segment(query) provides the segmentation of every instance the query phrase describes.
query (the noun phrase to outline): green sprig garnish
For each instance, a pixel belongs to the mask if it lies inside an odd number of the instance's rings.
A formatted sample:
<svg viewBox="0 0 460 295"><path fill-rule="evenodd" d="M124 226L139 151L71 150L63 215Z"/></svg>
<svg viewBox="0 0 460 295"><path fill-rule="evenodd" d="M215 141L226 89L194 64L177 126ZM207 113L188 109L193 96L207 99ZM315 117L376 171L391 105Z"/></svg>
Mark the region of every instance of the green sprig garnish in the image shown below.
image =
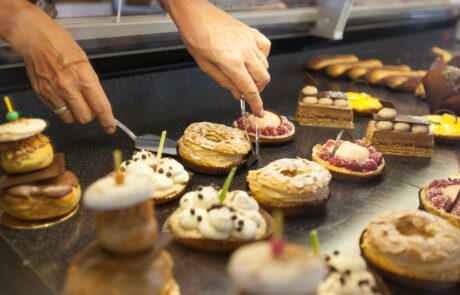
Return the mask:
<svg viewBox="0 0 460 295"><path fill-rule="evenodd" d="M226 194L228 191L233 178L236 171L236 167L233 167L229 173L225 181L220 194L219 198L221 203L225 200Z"/></svg>
<svg viewBox="0 0 460 295"><path fill-rule="evenodd" d="M318 255L320 254L319 245L319 241L318 237L317 232L316 230L312 230L310 233L310 240L315 254Z"/></svg>
<svg viewBox="0 0 460 295"><path fill-rule="evenodd" d="M161 159L163 148L166 137L166 135L167 131L162 131L161 137L158 149L157 156L157 160Z"/></svg>

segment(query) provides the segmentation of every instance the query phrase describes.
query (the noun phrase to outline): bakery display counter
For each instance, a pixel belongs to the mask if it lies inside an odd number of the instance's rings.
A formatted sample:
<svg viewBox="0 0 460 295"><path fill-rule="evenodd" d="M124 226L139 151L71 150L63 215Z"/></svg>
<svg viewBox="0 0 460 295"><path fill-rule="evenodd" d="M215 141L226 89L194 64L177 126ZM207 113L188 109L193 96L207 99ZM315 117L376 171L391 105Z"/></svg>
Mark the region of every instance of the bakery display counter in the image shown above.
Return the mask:
<svg viewBox="0 0 460 295"><path fill-rule="evenodd" d="M324 212L289 217L285 219L284 234L288 241L304 245L309 244L308 234L313 229L317 230L323 252L330 253L335 250L359 252L359 239L362 232L374 217L395 209L415 209L419 206L418 191L434 179L446 178L460 170L459 146L436 143L433 158L423 158L385 155L386 168L382 178L369 183L356 184L332 180L329 187L332 194ZM192 122L207 121L231 125L240 115L240 107L225 90L221 89L195 67L103 80L102 84L112 102L115 116L138 134L158 134L167 129L169 138L178 139ZM78 212L66 221L47 228L28 230L13 229L0 226L1 246L7 250L0 252L0 264L10 265L11 270L2 267L0 294L34 294L47 288L56 294L62 294L69 263L72 258L94 239L94 226L91 212L81 205ZM292 118L295 112L299 89L303 87L304 64L312 56L327 53L354 53L363 59L376 58L387 64L405 63L415 68L428 69L432 61L430 48L442 42L444 33L453 34L451 29L438 29L413 34L385 35L356 43L345 43L334 46L275 56L270 58L271 82L262 94L265 107ZM113 166L112 153L114 149L121 149L126 160L134 149L132 140L120 130L113 137L103 134L96 122L86 126L65 126L42 106L30 90L10 94L23 115L46 118L50 125L45 132L51 139L56 151L65 153L67 167L77 175L84 191L90 183L110 172ZM181 294L235 294L236 290L226 272L228 255L208 253L190 249L173 242L167 248L174 260L174 276L181 288ZM255 167L262 167L275 160L285 157L302 157L310 159L313 146L336 137L339 129L296 125L296 134L293 141L281 146L261 147L259 161ZM401 114L427 115L428 104L410 93L393 92L381 87L371 87L371 96L392 101ZM390 281L386 281L393 294L458 294L459 290L427 291L411 289ZM330 78L322 73L312 73L313 77L320 83L322 89L343 90L350 81ZM189 187L192 191L199 185L222 184L226 176L211 176L195 173ZM352 135L359 139L365 135L369 117L355 117ZM158 206L156 211L160 226L179 204L177 200L172 203ZM236 174L230 189L245 189L245 179L249 169L241 169ZM21 263L29 269L24 276L11 276L15 271L21 273ZM455 50L457 44L448 44Z"/></svg>

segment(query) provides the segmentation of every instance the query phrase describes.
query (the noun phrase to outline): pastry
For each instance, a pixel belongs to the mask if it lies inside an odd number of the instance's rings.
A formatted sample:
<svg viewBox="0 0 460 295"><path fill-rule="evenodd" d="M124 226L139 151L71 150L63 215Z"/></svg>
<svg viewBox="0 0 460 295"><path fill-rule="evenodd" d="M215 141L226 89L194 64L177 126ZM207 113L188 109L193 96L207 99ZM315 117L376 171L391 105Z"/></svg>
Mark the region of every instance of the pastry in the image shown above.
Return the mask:
<svg viewBox="0 0 460 295"><path fill-rule="evenodd" d="M410 92L414 93L420 85L423 85L422 80L423 76L409 76L402 75L398 76L390 76L383 79L382 78L382 83L386 85L388 87L393 90L406 92Z"/></svg>
<svg viewBox="0 0 460 295"><path fill-rule="evenodd" d="M206 251L219 252L227 252L247 243L268 238L271 234L273 230L273 222L270 216L265 212L259 210L259 206L255 199L246 192L237 190L227 193L224 202L220 201L219 196L220 192L211 186L204 186L195 191L189 192L182 197L180 202L180 206L169 218L165 224L164 230L172 232L178 242L193 248Z"/></svg>
<svg viewBox="0 0 460 295"><path fill-rule="evenodd" d="M311 59L306 63L306 68L312 70L320 70L332 65L336 64L340 64L353 63L357 62L360 60L354 55L351 54L347 55L321 55Z"/></svg>
<svg viewBox="0 0 460 295"><path fill-rule="evenodd" d="M434 137L429 128L429 121L425 118L408 115L398 115L395 109L388 108L384 108L374 115L374 120L369 121L366 133L366 144L374 146L377 151L386 154L405 155L410 156L431 157L433 152L434 142Z"/></svg>
<svg viewBox="0 0 460 295"><path fill-rule="evenodd" d="M385 84L385 79L387 79L390 77L404 77L408 78L413 77L423 78L423 76L425 76L427 72L425 71L404 71L392 70L388 69L376 68L377 69L370 70L364 77L369 83L374 84ZM415 86L414 89L415 91Z"/></svg>
<svg viewBox="0 0 460 295"><path fill-rule="evenodd" d="M324 281L320 283L317 289L317 295L338 295L345 294L368 295L376 295L389 294L388 290L380 277L376 277L367 267L366 263L362 257L355 254L343 253L335 250L332 255L325 255L324 258L329 268L329 274Z"/></svg>
<svg viewBox="0 0 460 295"><path fill-rule="evenodd" d="M376 59L368 59L370 60L366 60L358 61L353 63L337 64L332 65L327 67L326 71L329 76L336 78L336 77L340 77L346 75L348 71L356 67L365 68L369 68L382 67L383 65L381 61Z"/></svg>
<svg viewBox="0 0 460 295"><path fill-rule="evenodd" d="M162 250L161 245L156 247L158 232L153 203L151 197L155 188L147 177L131 173L123 174L116 172L93 183L84 193L83 202L90 209L95 210L94 216L97 240L89 245L72 260L66 282L66 290L68 294L75 295L98 294L125 295L152 294L179 295L179 289L173 277L173 262L169 252Z"/></svg>
<svg viewBox="0 0 460 295"><path fill-rule="evenodd" d="M247 130L251 142L256 142L256 125L258 129L259 142L263 144L278 144L287 142L293 139L295 132L295 126L284 116L282 116L273 111L265 110L264 118L258 118L251 114L246 113L245 117L242 116L237 120L233 122L233 127L238 128L243 131Z"/></svg>
<svg viewBox="0 0 460 295"><path fill-rule="evenodd" d="M425 90L424 85L422 82L421 84L419 84L415 90L415 95L420 98L425 99L427 98ZM423 79L422 80L423 82Z"/></svg>
<svg viewBox="0 0 460 295"><path fill-rule="evenodd" d="M337 91L318 91L315 85L310 84L305 86L300 93L297 106L296 115L297 122L302 125L317 126L328 127L345 128L354 129L353 118L353 111L348 100L348 97L346 93Z"/></svg>
<svg viewBox="0 0 460 295"><path fill-rule="evenodd" d="M32 221L49 219L59 217L71 212L78 204L81 194L80 186L78 180L74 174L69 171L65 171L62 175L37 181L30 183L26 183L5 188L0 196L0 206L8 215L21 220L27 220Z"/></svg>
<svg viewBox="0 0 460 295"><path fill-rule="evenodd" d="M443 62L447 64L448 63L453 59L453 55L448 51L441 48L434 46L436 47L432 47L431 52L434 57L440 57L443 61Z"/></svg>
<svg viewBox="0 0 460 295"><path fill-rule="evenodd" d="M121 171L127 173L133 173L143 175L149 178L156 188L152 198L156 204L161 204L175 200L183 194L187 187L191 176L180 163L173 159L164 157L160 159L156 158L155 154L145 150L135 151L131 159L126 161L121 164Z"/></svg>
<svg viewBox="0 0 460 295"><path fill-rule="evenodd" d="M355 182L366 182L374 179L380 176L383 172L385 166L385 162L381 153L377 152L373 146L366 146L363 140L357 140L354 142L339 140L336 145L336 140L329 140L323 145L314 145L312 153L312 159L316 162L328 169L331 173L333 178L346 181Z"/></svg>
<svg viewBox="0 0 460 295"><path fill-rule="evenodd" d="M41 119L20 118L20 119L6 123L0 125L0 149L2 153L1 158L2 167L6 172L11 174L24 173L48 167L53 161L53 150L49 138L41 133L46 127L46 122Z"/></svg>
<svg viewBox="0 0 460 295"><path fill-rule="evenodd" d="M247 160L248 154L250 151L250 144L247 140L244 132L237 128L228 127L224 125L205 122L191 124L185 131L183 136L178 140L178 153L184 164L191 169L202 173L211 174L225 174L229 172L232 167L244 164Z"/></svg>
<svg viewBox="0 0 460 295"><path fill-rule="evenodd" d="M324 208L329 198L329 189L328 185L332 175L325 168L311 161L299 158L295 159L290 159L284 158L272 162L266 166L257 170L250 170L246 179L248 183L249 188L260 205L268 210L279 209L283 211L285 215L293 215L314 210L319 210Z"/></svg>
<svg viewBox="0 0 460 295"><path fill-rule="evenodd" d="M375 269L385 277L416 288L427 289L458 286L460 279L460 230L442 218L420 210L399 210L384 214L372 220L362 235L360 245L363 256L371 267Z"/></svg>
<svg viewBox="0 0 460 295"><path fill-rule="evenodd" d="M460 176L453 179L440 179L432 182L420 190L419 195L420 207L431 213L453 221L460 227L460 203L459 199L460 185Z"/></svg>
<svg viewBox="0 0 460 295"><path fill-rule="evenodd" d="M431 114L433 115L426 115L422 117L427 118L430 124L430 130L434 135L435 141L439 142L448 143L456 143L460 142L460 122L456 115L449 114L445 114L439 115Z"/></svg>
<svg viewBox="0 0 460 295"><path fill-rule="evenodd" d="M347 74L350 79L354 80L363 78L369 73L377 69L387 70L394 71L402 71L406 72L407 71L411 71L410 67L406 65L386 65L382 67L375 67L371 68L365 67L355 67L349 70Z"/></svg>
<svg viewBox="0 0 460 295"><path fill-rule="evenodd" d="M289 243L283 244L281 249L273 242L267 242L254 243L241 247L234 252L229 260L227 270L234 283L241 292L240 294L267 295L314 295L318 286L326 276L328 271L326 264L321 257L317 255L310 249L299 245Z"/></svg>
<svg viewBox="0 0 460 295"><path fill-rule="evenodd" d="M348 100L353 110L354 114L358 116L364 116L371 115L379 110L383 107L378 98L373 97L368 94L363 92L359 93L353 92L347 92Z"/></svg>

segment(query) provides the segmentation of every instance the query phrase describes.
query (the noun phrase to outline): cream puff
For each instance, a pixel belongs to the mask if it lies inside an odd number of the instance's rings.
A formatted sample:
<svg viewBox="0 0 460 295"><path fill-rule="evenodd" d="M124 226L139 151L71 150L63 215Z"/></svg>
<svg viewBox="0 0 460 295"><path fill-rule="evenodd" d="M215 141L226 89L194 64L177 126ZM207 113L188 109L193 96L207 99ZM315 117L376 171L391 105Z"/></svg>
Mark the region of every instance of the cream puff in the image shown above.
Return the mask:
<svg viewBox="0 0 460 295"><path fill-rule="evenodd" d="M192 174L185 170L183 166L177 161L171 158L165 158L157 159L154 153L144 150L134 152L132 159L126 161L121 164L121 171L127 173L132 173L145 176L151 180L156 189L152 197L156 205L157 204L163 204L174 200L180 197L186 189Z"/></svg>
<svg viewBox="0 0 460 295"><path fill-rule="evenodd" d="M286 215L291 215L313 210L323 209L328 201L329 195L329 189L328 185L331 178L329 171L320 165L311 161L304 159L289 159L286 158L277 160L260 169L249 171L246 180L250 189L254 196L261 206L268 210L279 209L283 211Z"/></svg>
<svg viewBox="0 0 460 295"><path fill-rule="evenodd" d="M250 151L250 144L247 140L244 132L237 128L228 127L224 125L205 122L191 124L185 131L183 136L179 139L177 148L179 156L185 165L195 171L207 174L226 174L230 171L232 167L239 166L246 162Z"/></svg>
<svg viewBox="0 0 460 295"><path fill-rule="evenodd" d="M79 202L81 195L80 185L76 176L71 171L66 171L62 175L55 177L5 188L0 196L0 206L8 215L21 220L36 221L56 218L65 215L75 209Z"/></svg>
<svg viewBox="0 0 460 295"><path fill-rule="evenodd" d="M318 286L324 279L327 275L328 269L326 264L321 257L317 255L311 250L305 247L298 245L289 243L283 244L281 249L271 241L262 241L243 246L236 250L231 256L227 267L227 271L235 284L242 294L265 295L282 295L286 294L295 295L311 295L316 294L316 290Z"/></svg>
<svg viewBox="0 0 460 295"><path fill-rule="evenodd" d="M265 114L263 118L258 118L251 114L246 113L244 118L241 114L240 118L233 123L233 127L238 128L243 131L247 131L251 142L256 142L256 127L259 138L259 142L262 144L280 144L288 142L292 140L295 134L295 126L284 116L282 116L273 111L265 110Z"/></svg>
<svg viewBox="0 0 460 295"><path fill-rule="evenodd" d="M186 194L181 198L180 206L169 218L164 227L165 230L170 230L174 235L177 241L187 246L201 250L217 252L225 252L230 251L243 244L250 242L268 238L271 234L273 230L273 222L270 216L266 212L260 211L257 202L247 193L243 191L236 191L228 192L223 203L219 199L220 192L211 186L205 186Z"/></svg>
<svg viewBox="0 0 460 295"><path fill-rule="evenodd" d="M454 226L447 221L439 217L420 210L399 210L384 214L372 220L362 235L360 245L363 256L371 267L375 269L385 277L416 288L440 288L458 286L460 279L460 229Z"/></svg>
<svg viewBox="0 0 460 295"><path fill-rule="evenodd" d="M378 152L371 146L366 146L363 140L357 140L354 142L340 140L337 144L335 140L329 140L323 145L314 145L312 153L312 158L314 161L328 169L331 173L333 178L346 181L355 182L365 182L370 181L380 176L383 172L385 166L385 162L382 154ZM332 154L334 150L334 145L336 148L334 155Z"/></svg>
<svg viewBox="0 0 460 295"><path fill-rule="evenodd" d="M0 125L0 149L2 153L1 158L2 168L8 173L15 174L28 172L48 167L53 161L54 156L52 146L48 137L40 133L46 128L46 122L41 119L36 119L20 118L20 119Z"/></svg>

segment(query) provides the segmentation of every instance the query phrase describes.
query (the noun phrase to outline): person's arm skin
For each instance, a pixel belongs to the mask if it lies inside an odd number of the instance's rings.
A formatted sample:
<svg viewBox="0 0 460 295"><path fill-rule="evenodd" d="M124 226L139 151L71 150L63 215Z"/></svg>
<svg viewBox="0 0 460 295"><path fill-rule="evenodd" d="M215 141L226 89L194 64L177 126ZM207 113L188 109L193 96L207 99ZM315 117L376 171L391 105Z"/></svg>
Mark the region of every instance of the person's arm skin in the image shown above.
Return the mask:
<svg viewBox="0 0 460 295"><path fill-rule="evenodd" d="M185 45L202 70L214 79L223 87L231 91L232 95L237 99L244 95L255 115L263 117L263 106L260 93L271 79L268 70L268 63L266 58L269 54L271 44L267 38L256 30L233 18L225 12L204 0L163 0L168 12L177 26ZM263 56L258 53L262 52Z"/></svg>
<svg viewBox="0 0 460 295"><path fill-rule="evenodd" d="M110 104L97 76L88 60L87 56L74 40L69 33L62 28L37 7L24 0L0 0L0 38L6 41L23 57L32 86L37 95L49 109L58 109L65 106L70 107L60 118L66 123L72 123L76 121L85 124L93 120L96 115L105 132L110 133L115 133L115 123Z"/></svg>

